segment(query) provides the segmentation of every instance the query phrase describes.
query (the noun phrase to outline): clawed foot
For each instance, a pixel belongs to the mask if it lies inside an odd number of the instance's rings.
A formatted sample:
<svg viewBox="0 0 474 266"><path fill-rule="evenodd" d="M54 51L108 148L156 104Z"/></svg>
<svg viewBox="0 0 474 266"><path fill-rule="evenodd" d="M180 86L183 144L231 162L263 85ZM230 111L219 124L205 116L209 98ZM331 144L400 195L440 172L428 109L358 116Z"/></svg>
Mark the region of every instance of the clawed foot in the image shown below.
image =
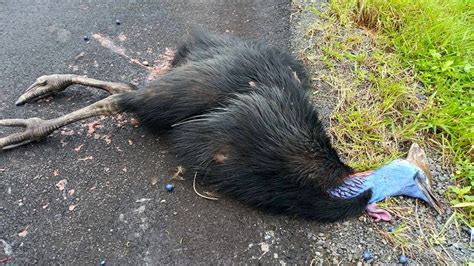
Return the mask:
<svg viewBox="0 0 474 266"><path fill-rule="evenodd" d="M45 75L38 78L37 81L28 88L23 95L21 95L15 103L17 106L33 100L42 98L54 93L56 93L65 90L68 86L73 84L72 79L72 75L64 74L65 75L59 74L53 75Z"/></svg>
<svg viewBox="0 0 474 266"><path fill-rule="evenodd" d="M14 148L31 142L45 137L54 131L54 128L48 125L48 122L43 120L39 118L30 118L28 119L8 119L0 120L0 126L15 127L22 127L26 129L22 132L18 133L14 133L6 137L0 139L0 149L5 150Z"/></svg>

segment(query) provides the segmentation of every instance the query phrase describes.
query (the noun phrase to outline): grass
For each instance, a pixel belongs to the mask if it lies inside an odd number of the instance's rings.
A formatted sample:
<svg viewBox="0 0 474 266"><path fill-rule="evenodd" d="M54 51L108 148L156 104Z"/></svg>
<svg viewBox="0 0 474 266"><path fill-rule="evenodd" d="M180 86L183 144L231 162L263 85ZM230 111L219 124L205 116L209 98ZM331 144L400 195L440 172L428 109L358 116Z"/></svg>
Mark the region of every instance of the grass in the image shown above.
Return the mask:
<svg viewBox="0 0 474 266"><path fill-rule="evenodd" d="M315 23L306 33L308 39L318 35L318 55L312 55L310 50L305 57L310 63L319 57L329 71L321 76L321 80L335 88L341 99L333 113L330 130L337 148L349 158L349 165L362 170L375 167L385 162L401 156L411 142L415 141L438 152L437 157L452 170L456 185L452 187L448 196L454 206L462 206L470 226L474 225L474 197L471 192L474 185L474 81L474 0L388 0L331 0L329 13L321 13L309 4L308 8L325 19L325 23Z"/></svg>
<svg viewBox="0 0 474 266"><path fill-rule="evenodd" d="M403 151L414 141L419 141L423 138L413 128L421 111L426 105L426 100L417 97L417 84L410 70L403 67L399 56L393 53L389 53L377 46L368 32L361 32L352 27L342 27L337 18L326 13L321 14L316 9L308 7L325 20L316 23L308 29L306 34L309 39L318 36L314 46L302 56L311 65L319 60L325 62L323 68L327 69L327 73L318 73L319 79L333 88L338 94L339 101L332 113L329 130L338 149L347 158L350 165L360 170L374 168L386 162L403 156Z"/></svg>
<svg viewBox="0 0 474 266"><path fill-rule="evenodd" d="M377 66L371 69L371 89L377 92L377 107L367 110L356 107L357 101L335 117L338 123L347 123L353 132L353 123L362 120L371 121L368 128L376 122L382 123L385 128L390 128L393 141L416 137L426 140L443 155L446 162L454 167L454 175L458 183L451 190L451 204L464 206L471 226L474 226L474 197L471 192L474 185L474 62L474 1L466 0L332 0L330 4L333 15L337 17L339 23L346 25L355 24L369 33L374 41L374 46L382 51L382 56L389 54L391 58L376 58ZM370 145L382 140L369 136L361 143ZM403 74L410 74L416 83L421 84L413 89L413 82ZM423 99L422 104L415 105L416 98ZM370 162L364 162L362 166L369 166ZM394 117L393 112L399 112Z"/></svg>
<svg viewBox="0 0 474 266"><path fill-rule="evenodd" d="M417 94L417 84L411 72L403 67L399 56L393 53L389 53L377 46L368 32L357 31L352 27L342 27L336 17L318 11L310 6L310 9L325 20L314 24L306 33L308 39L318 36L314 47L305 52L303 58L310 64L320 61L325 62L323 68L327 69L327 73L318 73L319 79L333 88L338 94L339 101L332 113L329 130L339 151L348 159L348 163L359 170L363 170L376 167L386 162L402 156L405 149L414 141L420 141L421 138L413 128L421 111L426 105L426 100L420 100Z"/></svg>
<svg viewBox="0 0 474 266"><path fill-rule="evenodd" d="M437 25L444 19L449 8L441 5L425 19L425 8L420 6L426 0L421 0L410 6L412 2L399 0L375 1L332 0L330 5L316 8L311 2L297 3L296 10L315 13L314 22L306 29L305 36L309 43L301 53L300 57L316 70L312 77L315 82L314 99L319 106L335 106L331 113L329 130L335 146L352 167L362 171L376 167L388 161L404 156L413 141L427 148L429 157L433 158L436 164L443 163L444 169L453 173L451 183L455 184L447 195L453 205L451 217L443 224L438 219L421 219L422 211L410 201L391 198L379 203L380 207L390 209L396 218L394 231L389 232L382 226L375 226L379 232L400 253L415 257L419 254L429 254L438 261L446 263L454 261L445 245L464 238L464 230L473 226L472 172L473 142L473 106L472 83L473 69L469 67L472 63L472 33L466 25L473 23L470 9L462 7L456 11L465 22L456 24L461 28L453 33L464 32L457 42L461 42L456 49L451 47L456 38L445 32L437 34L446 39L439 44L433 32L428 34L428 27L432 27L434 32L438 29L455 28ZM453 49L459 51L448 57ZM336 98L337 103L326 103ZM320 84L327 84L330 88L326 89ZM427 47L427 39L433 44ZM430 21L425 26L424 20Z"/></svg>

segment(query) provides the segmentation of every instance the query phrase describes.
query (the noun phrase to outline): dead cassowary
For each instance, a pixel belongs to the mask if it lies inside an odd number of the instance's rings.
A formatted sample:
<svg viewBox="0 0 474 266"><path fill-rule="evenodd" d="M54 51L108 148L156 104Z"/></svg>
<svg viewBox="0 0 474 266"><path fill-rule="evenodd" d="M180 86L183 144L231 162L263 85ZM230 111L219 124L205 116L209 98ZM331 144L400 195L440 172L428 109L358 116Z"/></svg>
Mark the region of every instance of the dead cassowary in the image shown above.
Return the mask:
<svg viewBox="0 0 474 266"><path fill-rule="evenodd" d="M389 212L376 208L375 203L389 196L406 195L424 200L442 213L439 203L430 191L431 179L423 151L417 145L413 146L406 160L396 160L373 171L357 173L341 161L324 130L309 97L310 85L303 66L288 54L260 43L243 41L233 37L208 34L196 34L192 39L181 46L175 55L170 71L149 84L145 89L135 90L134 85L101 81L75 75L50 75L40 77L15 103L20 105L36 98L61 91L74 84L94 87L107 91L112 95L87 107L55 119L45 120L38 118L0 120L0 126L23 126L27 130L0 139L0 148L8 149L45 137L55 130L66 125L89 117L126 112L135 113L143 125L153 132L167 132L171 134L177 156L189 174L197 174L199 180L220 192L252 206L275 213L283 213L323 221L332 221L360 214L366 209L370 215L378 220L390 219Z"/></svg>

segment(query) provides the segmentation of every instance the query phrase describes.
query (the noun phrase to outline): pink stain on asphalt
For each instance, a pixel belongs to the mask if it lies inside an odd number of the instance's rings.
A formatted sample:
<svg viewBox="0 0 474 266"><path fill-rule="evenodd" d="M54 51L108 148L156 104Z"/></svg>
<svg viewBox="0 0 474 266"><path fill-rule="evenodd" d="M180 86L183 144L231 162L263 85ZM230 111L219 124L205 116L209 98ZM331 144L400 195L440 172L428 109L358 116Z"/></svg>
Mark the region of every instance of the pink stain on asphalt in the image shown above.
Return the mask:
<svg viewBox="0 0 474 266"><path fill-rule="evenodd" d="M154 80L159 76L165 74L171 67L171 62L174 56L174 51L166 46L164 54L159 55L159 60L156 60L154 66L148 66L143 64L140 60L130 57L127 53L126 49L118 45L109 37L103 35L99 33L95 33L91 36L100 43L100 45L123 57L127 59L132 63L140 66L147 69L149 73L147 80ZM127 39L123 37L119 36L119 40L123 41Z"/></svg>

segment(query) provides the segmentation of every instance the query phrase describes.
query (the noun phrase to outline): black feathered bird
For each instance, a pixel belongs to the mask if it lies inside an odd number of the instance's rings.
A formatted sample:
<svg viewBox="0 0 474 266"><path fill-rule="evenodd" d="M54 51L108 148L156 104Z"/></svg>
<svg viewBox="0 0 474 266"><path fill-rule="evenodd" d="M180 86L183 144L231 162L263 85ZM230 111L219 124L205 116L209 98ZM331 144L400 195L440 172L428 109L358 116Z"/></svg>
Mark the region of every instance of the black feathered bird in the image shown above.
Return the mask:
<svg viewBox="0 0 474 266"><path fill-rule="evenodd" d="M144 126L157 133L167 132L171 134L178 159L187 171L209 186L244 203L267 211L292 215L323 221L332 221L359 214L366 208L376 219L387 219L389 214L370 205L388 196L406 195L423 199L441 212L439 204L430 191L431 180L422 151L416 145L411 151L408 160L397 160L374 171L359 174L341 161L324 130L309 96L310 84L302 64L286 53L258 42L243 41L234 37L200 33L179 47L172 62L172 69L140 90L129 84L106 82L75 75L52 75L40 77L17 101L18 105L45 95L63 90L70 85L77 84L96 87L108 91L112 95L85 108L52 120L44 120L37 118L0 120L0 126L23 126L27 130L0 139L0 147L4 149L12 148L46 136L58 128L73 122L93 116L127 112L135 113Z"/></svg>

